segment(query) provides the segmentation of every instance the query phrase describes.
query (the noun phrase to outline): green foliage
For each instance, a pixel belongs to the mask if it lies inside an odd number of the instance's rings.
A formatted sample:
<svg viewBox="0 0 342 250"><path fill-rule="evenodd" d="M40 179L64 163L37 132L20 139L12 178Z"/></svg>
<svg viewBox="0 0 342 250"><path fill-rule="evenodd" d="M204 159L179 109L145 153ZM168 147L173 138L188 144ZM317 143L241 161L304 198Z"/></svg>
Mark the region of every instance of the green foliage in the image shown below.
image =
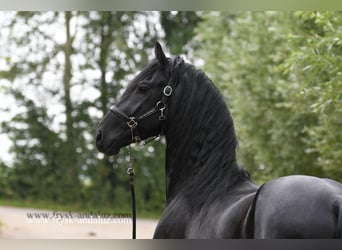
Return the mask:
<svg viewBox="0 0 342 250"><path fill-rule="evenodd" d="M176 11L168 12L164 11L166 12L161 12L160 21L165 33L165 39L168 47L169 47L172 54L178 54L185 53L189 54L190 47L186 45L191 45L192 40L195 33L195 28L201 19L200 15L196 12L182 11Z"/></svg>
<svg viewBox="0 0 342 250"><path fill-rule="evenodd" d="M7 197L12 195L12 190L9 185L9 181L8 179L10 171L9 167L5 164L1 162L0 163L0 197Z"/></svg>
<svg viewBox="0 0 342 250"><path fill-rule="evenodd" d="M291 45L299 48L291 53L283 67L283 71L287 74L295 81L301 83L301 96L298 103L298 108L305 106L315 115L317 123L305 128L310 136L308 143L312 146L310 150L316 151L319 156L317 160L319 164L325 171L327 176L341 180L342 174L339 168L342 164L342 137L338 131L341 126L342 97L341 93L342 85L342 12L297 12L295 15L295 29L297 36L292 35L289 40Z"/></svg>
<svg viewBox="0 0 342 250"><path fill-rule="evenodd" d="M341 161L341 138L338 129L340 123L341 55L341 12L246 12L237 14L225 13L205 13L203 22L198 27L196 40L199 47L198 55L205 60L205 68L224 93L232 110L240 143L239 158L242 165L249 169L259 183L278 176L292 174L306 174L330 177L342 181Z"/></svg>

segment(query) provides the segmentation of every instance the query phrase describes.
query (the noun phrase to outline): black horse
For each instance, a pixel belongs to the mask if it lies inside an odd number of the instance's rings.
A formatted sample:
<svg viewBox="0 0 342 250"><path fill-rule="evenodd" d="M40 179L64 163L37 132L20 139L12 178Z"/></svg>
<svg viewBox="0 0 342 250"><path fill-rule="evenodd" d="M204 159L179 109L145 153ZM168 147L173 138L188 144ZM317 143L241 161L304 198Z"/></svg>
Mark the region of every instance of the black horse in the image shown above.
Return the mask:
<svg viewBox="0 0 342 250"><path fill-rule="evenodd" d="M342 234L342 185L332 180L306 176L289 176L270 181L259 187L251 179L249 174L238 165L236 158L237 141L232 118L223 97L208 77L201 71L183 61L180 57L170 58L166 57L159 43L155 43L155 57L131 82L116 105L112 106L97 127L96 143L98 150L109 155L116 155L121 148L139 139L143 139L160 134L165 135L167 144L166 151L166 194L167 204L154 234L154 238L340 238Z"/></svg>

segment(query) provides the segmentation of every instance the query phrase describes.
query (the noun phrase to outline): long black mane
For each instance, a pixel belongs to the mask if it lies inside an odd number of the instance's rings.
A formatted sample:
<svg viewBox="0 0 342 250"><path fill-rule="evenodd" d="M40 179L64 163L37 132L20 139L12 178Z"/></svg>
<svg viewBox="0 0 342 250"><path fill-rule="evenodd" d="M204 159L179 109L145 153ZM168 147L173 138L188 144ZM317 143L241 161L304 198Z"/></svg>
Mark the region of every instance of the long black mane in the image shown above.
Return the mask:
<svg viewBox="0 0 342 250"><path fill-rule="evenodd" d="M250 179L249 173L239 167L236 161L236 155L237 141L232 117L222 95L210 79L206 76L204 72L187 63L183 63L180 69L179 76L179 82L174 94L170 101L170 113L169 128L167 132L167 157L166 161L167 189L167 199L171 198L180 188L184 194L194 197L193 195L198 193L195 206L200 206L207 201L214 200L238 183Z"/></svg>

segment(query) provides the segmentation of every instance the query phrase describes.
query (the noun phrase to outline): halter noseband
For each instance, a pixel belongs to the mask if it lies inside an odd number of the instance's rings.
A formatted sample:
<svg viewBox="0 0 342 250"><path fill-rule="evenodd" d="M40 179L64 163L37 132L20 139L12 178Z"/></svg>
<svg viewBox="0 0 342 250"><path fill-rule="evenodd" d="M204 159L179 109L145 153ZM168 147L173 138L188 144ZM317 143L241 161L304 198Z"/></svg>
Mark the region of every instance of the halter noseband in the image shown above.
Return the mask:
<svg viewBox="0 0 342 250"><path fill-rule="evenodd" d="M140 141L140 137L135 135L135 130L140 122L145 119L158 112L160 112L159 117L159 121L165 121L167 116L166 111L167 113L167 108L168 98L172 95L173 89L171 85L176 79L176 72L183 61L182 57L176 57L173 61L171 75L168 83L163 89L162 95L161 99L157 102L155 106L144 114L138 117L134 116L130 116L128 115L115 105L112 105L109 109L112 113L116 115L124 121L125 121L131 132L132 142L136 142Z"/></svg>

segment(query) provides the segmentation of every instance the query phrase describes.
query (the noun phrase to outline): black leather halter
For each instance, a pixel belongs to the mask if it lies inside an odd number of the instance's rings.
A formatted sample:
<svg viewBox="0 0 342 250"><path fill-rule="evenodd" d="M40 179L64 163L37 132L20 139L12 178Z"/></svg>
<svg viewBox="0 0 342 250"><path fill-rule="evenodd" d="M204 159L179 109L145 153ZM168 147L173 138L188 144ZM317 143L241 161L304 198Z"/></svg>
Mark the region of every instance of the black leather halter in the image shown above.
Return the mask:
<svg viewBox="0 0 342 250"><path fill-rule="evenodd" d="M160 100L156 104L154 107L142 115L138 116L129 116L118 107L116 105L112 105L109 109L112 113L116 115L124 121L125 121L131 132L132 142L136 142L140 141L140 137L136 135L135 130L141 121L149 117L154 114L159 112L159 121L165 121L167 117L167 109L168 99L172 94L173 90L172 86L177 80L178 75L177 75L179 67L183 60L181 57L177 57L172 60L172 65L171 74L169 80L167 84L163 89L162 96Z"/></svg>

